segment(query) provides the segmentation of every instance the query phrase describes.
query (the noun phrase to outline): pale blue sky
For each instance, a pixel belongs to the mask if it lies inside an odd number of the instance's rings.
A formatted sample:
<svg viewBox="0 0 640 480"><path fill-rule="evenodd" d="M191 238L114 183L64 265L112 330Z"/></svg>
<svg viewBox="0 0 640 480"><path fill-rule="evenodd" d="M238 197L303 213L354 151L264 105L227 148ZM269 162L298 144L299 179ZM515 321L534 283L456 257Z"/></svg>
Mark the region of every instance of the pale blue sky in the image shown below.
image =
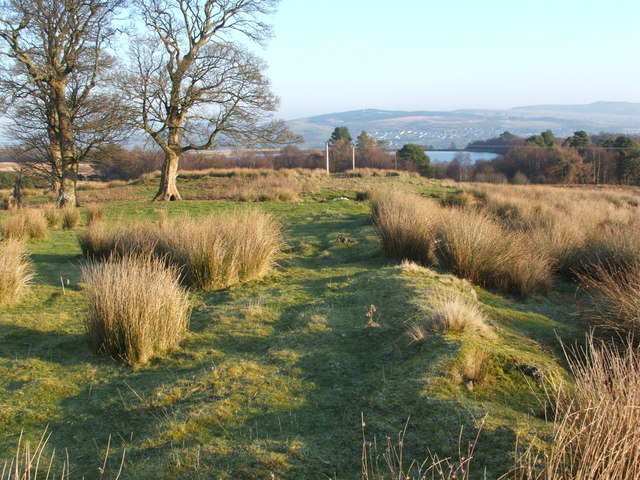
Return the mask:
<svg viewBox="0 0 640 480"><path fill-rule="evenodd" d="M276 34L266 49L257 48L255 52L267 61L274 91L282 100L279 116L286 119L363 108L410 110L451 110L459 108L506 108L525 105L589 103L600 100L640 102L640 0L543 0L533 1L511 0L389 0L282 0L277 14L271 19Z"/></svg>

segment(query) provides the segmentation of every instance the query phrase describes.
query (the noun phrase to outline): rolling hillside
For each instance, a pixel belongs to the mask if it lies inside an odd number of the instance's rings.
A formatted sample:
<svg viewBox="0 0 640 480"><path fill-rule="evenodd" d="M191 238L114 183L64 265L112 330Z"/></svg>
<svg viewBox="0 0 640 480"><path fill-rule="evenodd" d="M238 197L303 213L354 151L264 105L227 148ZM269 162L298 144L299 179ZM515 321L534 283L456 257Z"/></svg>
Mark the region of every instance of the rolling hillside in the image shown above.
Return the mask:
<svg viewBox="0 0 640 480"><path fill-rule="evenodd" d="M624 102L596 102L588 105L546 105L518 107L504 110L465 109L445 112L433 111L394 111L370 109L328 114L292 120L288 122L293 131L305 136L305 148L321 148L335 126L348 126L354 138L362 129L380 139L387 140L392 147L399 147L406 143L417 143L447 149L453 142L458 147L463 147L471 141L495 136L507 130L522 136L529 136L551 128L558 137L568 136L577 130L584 130L590 133L597 133L602 131L631 134L640 134L640 104Z"/></svg>

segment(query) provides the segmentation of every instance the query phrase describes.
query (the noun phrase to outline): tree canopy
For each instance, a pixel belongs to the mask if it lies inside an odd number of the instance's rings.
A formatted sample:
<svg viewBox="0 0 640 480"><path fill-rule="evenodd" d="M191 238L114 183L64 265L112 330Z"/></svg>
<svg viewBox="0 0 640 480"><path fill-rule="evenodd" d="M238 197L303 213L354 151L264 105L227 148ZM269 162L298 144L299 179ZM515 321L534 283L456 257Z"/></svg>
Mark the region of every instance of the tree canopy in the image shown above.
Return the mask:
<svg viewBox="0 0 640 480"><path fill-rule="evenodd" d="M271 92L269 81L264 75L265 66L261 60L245 49L238 38L261 42L269 38L270 28L261 19L273 12L279 0L200 1L196 0L134 0L134 4L148 32L132 41L129 72L121 77L120 86L130 105L132 124L147 133L164 153L165 159L156 200L177 200L181 198L176 183L180 157L184 152L207 150L223 147L264 147L299 142L300 137L291 133L283 122L272 118L280 100Z"/></svg>
<svg viewBox="0 0 640 480"><path fill-rule="evenodd" d="M430 163L430 158L425 152L422 146L415 144L405 144L398 152L398 157L402 165L406 168L408 168L410 163L416 166L421 175L426 176L433 176L433 168Z"/></svg>
<svg viewBox="0 0 640 480"><path fill-rule="evenodd" d="M349 143L352 141L352 138L348 127L342 126L344 127L336 127L333 131L329 140L329 144L332 146L336 144L340 139Z"/></svg>

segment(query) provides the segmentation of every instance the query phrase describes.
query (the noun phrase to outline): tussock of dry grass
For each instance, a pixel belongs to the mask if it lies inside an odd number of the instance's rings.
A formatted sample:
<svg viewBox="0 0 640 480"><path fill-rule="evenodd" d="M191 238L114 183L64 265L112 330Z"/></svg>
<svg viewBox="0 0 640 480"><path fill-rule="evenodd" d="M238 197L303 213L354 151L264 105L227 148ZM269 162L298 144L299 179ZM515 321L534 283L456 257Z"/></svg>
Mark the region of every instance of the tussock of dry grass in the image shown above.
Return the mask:
<svg viewBox="0 0 640 480"><path fill-rule="evenodd" d="M85 325L92 348L96 352L132 365L146 363L153 357L177 346L186 334L189 318L190 307L188 295L179 285L178 269L167 265L162 259L127 256L99 263L90 263L82 268L82 276L86 286L88 309Z"/></svg>
<svg viewBox="0 0 640 480"><path fill-rule="evenodd" d="M505 230L484 215L462 211L451 211L442 223L436 253L441 265L453 273L472 282L525 296L550 290L551 285L551 263L542 253L538 253L529 248L525 238Z"/></svg>
<svg viewBox="0 0 640 480"><path fill-rule="evenodd" d="M371 202L372 218L385 255L394 258L411 260L426 266L434 263L433 252L441 218L439 207L433 202L424 199L416 195L396 190L388 190L374 195Z"/></svg>
<svg viewBox="0 0 640 480"><path fill-rule="evenodd" d="M464 351L460 358L456 361L449 372L449 374L454 381L459 384L465 384L471 389L483 383L489 372L491 361L491 357L487 351L474 348Z"/></svg>
<svg viewBox="0 0 640 480"><path fill-rule="evenodd" d="M18 239L27 240L25 239L41 240L46 237L48 228L48 223L43 213L40 209L27 208L14 211L10 216L5 219L1 227L3 239Z"/></svg>
<svg viewBox="0 0 640 480"><path fill-rule="evenodd" d="M202 220L190 220L178 222L172 225L162 246L170 261L181 267L185 282L192 287L208 291L224 288L239 282L245 282L263 277L275 265L275 259L282 247L282 234L280 226L270 215L254 210L214 215Z"/></svg>
<svg viewBox="0 0 640 480"><path fill-rule="evenodd" d="M588 312L598 325L609 333L614 332L625 334L632 334L636 340L640 339L640 263L635 263L625 268L603 264L598 264L588 273L578 275L580 280L589 293L596 301L592 310Z"/></svg>
<svg viewBox="0 0 640 480"><path fill-rule="evenodd" d="M25 292L34 275L32 266L24 249L23 242L13 239L0 243L0 307L10 305L16 303Z"/></svg>
<svg viewBox="0 0 640 480"><path fill-rule="evenodd" d="M437 331L454 333L459 334L477 334L491 339L495 334L489 325L486 317L480 308L477 302L454 290L447 289L437 292L430 300L421 306L427 315L429 321Z"/></svg>
<svg viewBox="0 0 640 480"><path fill-rule="evenodd" d="M374 196L372 203L372 216L383 250L387 256L417 262L423 265L438 264L454 274L478 284L525 296L548 291L552 281L552 261L543 253L532 249L528 238L519 232L509 231L487 216L479 212L443 208L434 203L408 193L399 191L387 191Z"/></svg>
<svg viewBox="0 0 640 480"><path fill-rule="evenodd" d="M590 480L594 479L623 480L640 478L640 396L640 351L629 342L621 349L615 346L596 342L593 338L589 338L585 348L568 355L569 366L575 379L575 387L570 391L561 391L558 397L554 422L555 431L550 450L544 454L531 449L527 451L509 478L527 480Z"/></svg>
<svg viewBox="0 0 640 480"><path fill-rule="evenodd" d="M62 228L66 230L71 230L75 228L79 225L81 218L80 211L76 207L70 206L62 209Z"/></svg>
<svg viewBox="0 0 640 480"><path fill-rule="evenodd" d="M54 204L47 204L41 208L42 210L47 222L48 228L56 228L60 225L62 217L62 213L61 209Z"/></svg>
<svg viewBox="0 0 640 480"><path fill-rule="evenodd" d="M290 202L298 201L300 192L300 188L295 180L290 177L293 175L286 175L270 172L266 175L250 179L244 184L232 189L231 197L237 197L240 201L249 202L267 202L271 201Z"/></svg>
<svg viewBox="0 0 640 480"><path fill-rule="evenodd" d="M476 186L470 188L482 205L482 210L510 231L525 234L537 252L548 259L553 270L568 276L573 276L577 273L590 273L597 264L604 264L623 268L627 265L640 260L640 245L637 241L640 233L640 213L637 208L639 200L636 196L611 190L579 189L568 189L540 186Z"/></svg>
<svg viewBox="0 0 640 480"><path fill-rule="evenodd" d="M100 222L104 220L106 215L106 210L103 204L92 204L87 207L86 216L86 224L91 225L97 222Z"/></svg>
<svg viewBox="0 0 640 480"><path fill-rule="evenodd" d="M221 213L197 220L163 221L160 226L147 223L135 224L129 227L110 227L101 222L90 226L87 230L79 235L78 239L85 257L94 259L107 258L112 255L154 255L179 268L183 283L191 287L208 291L226 288L236 283L262 278L274 266L276 256L280 253L282 245L282 232L280 226L271 215L255 210L245 210L240 212Z"/></svg>
<svg viewBox="0 0 640 480"><path fill-rule="evenodd" d="M83 254L86 258L95 260L106 259L112 256L118 256L133 255L146 256L154 254L157 250L158 243L162 237L157 226L147 222L141 222L129 227L108 225L103 222L96 222L89 225L87 229L81 232L77 236Z"/></svg>

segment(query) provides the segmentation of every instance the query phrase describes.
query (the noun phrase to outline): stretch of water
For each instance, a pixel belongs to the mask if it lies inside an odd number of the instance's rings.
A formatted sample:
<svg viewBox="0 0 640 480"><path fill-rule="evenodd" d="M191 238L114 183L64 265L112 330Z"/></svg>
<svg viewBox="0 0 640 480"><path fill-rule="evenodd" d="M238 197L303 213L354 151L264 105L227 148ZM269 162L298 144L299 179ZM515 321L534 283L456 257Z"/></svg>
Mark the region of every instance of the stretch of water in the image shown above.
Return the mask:
<svg viewBox="0 0 640 480"><path fill-rule="evenodd" d="M431 163L444 162L449 162L453 160L456 154L461 153L468 154L470 157L473 164L479 160L490 160L499 156L495 153L485 152L466 152L448 151L430 150L425 152L429 156Z"/></svg>

